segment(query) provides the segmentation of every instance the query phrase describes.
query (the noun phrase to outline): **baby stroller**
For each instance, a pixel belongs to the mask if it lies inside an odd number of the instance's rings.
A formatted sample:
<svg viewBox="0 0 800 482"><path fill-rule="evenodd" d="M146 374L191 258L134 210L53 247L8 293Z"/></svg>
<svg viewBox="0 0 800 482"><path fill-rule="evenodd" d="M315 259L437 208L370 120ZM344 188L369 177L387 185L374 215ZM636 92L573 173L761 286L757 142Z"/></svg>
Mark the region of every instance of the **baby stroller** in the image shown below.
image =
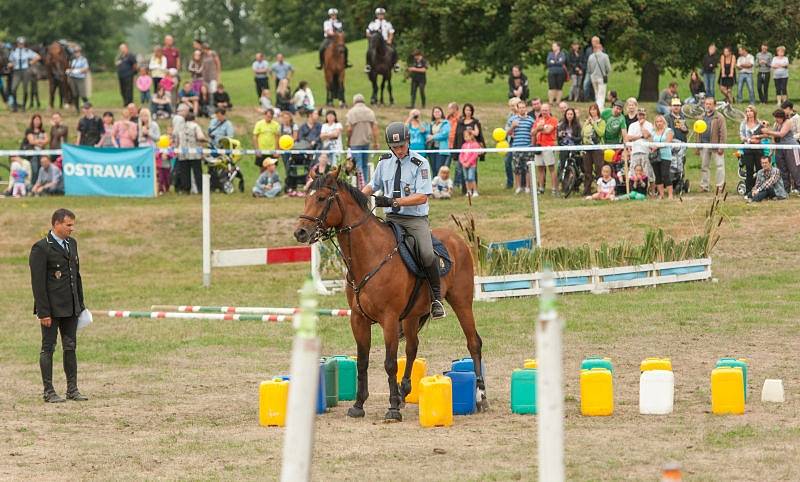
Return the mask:
<svg viewBox="0 0 800 482"><path fill-rule="evenodd" d="M219 153L212 155L208 155L205 159L210 177L210 186L212 192L217 191L229 194L234 193L234 179L238 179L238 187L240 192L244 191L245 180L238 163L241 158L241 153L237 152L240 148L240 141L227 137L223 137L218 142L216 148L222 150L232 150L232 153Z"/></svg>
<svg viewBox="0 0 800 482"><path fill-rule="evenodd" d="M736 151L735 155L738 159L738 168L737 172L739 180L737 184L737 193L741 196L747 195L746 184L746 168L744 164L744 157L741 151Z"/></svg>
<svg viewBox="0 0 800 482"><path fill-rule="evenodd" d="M292 151L286 163L285 191L291 195L297 191L299 186L301 188L304 186L314 160L313 154L295 152L295 150L309 150L313 148L308 141L302 140L296 142Z"/></svg>
<svg viewBox="0 0 800 482"><path fill-rule="evenodd" d="M670 170L674 194L679 195L689 193L690 187L690 183L688 179L686 179L685 172L686 156L687 148L683 146L672 148L672 158Z"/></svg>

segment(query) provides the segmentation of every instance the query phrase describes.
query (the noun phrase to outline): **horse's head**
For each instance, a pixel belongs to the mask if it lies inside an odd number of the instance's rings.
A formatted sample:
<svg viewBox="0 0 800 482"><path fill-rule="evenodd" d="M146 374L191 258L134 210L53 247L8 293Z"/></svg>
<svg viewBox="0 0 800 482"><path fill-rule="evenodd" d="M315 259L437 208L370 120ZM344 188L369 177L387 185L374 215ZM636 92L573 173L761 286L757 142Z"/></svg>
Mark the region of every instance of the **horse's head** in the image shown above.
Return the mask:
<svg viewBox="0 0 800 482"><path fill-rule="evenodd" d="M320 239L330 237L340 231L347 231L356 227L366 221L371 214L368 197L345 180L339 177L341 170L336 166L329 174L315 178L306 195L304 211L300 216L294 232L294 237L298 242L312 244ZM353 213L360 216L360 220L353 222Z"/></svg>
<svg viewBox="0 0 800 482"><path fill-rule="evenodd" d="M343 219L341 192L344 188L338 179L339 167L334 167L332 171L326 175L316 176L312 170L313 181L306 194L303 214L300 215L294 233L294 237L298 242L312 244L321 238L332 229L342 225Z"/></svg>
<svg viewBox="0 0 800 482"><path fill-rule="evenodd" d="M343 32L335 32L333 36L333 44L339 46L344 46L345 42L345 36Z"/></svg>
<svg viewBox="0 0 800 482"><path fill-rule="evenodd" d="M370 32L368 43L368 49L375 51L382 51L384 47L384 40L381 32L377 31Z"/></svg>

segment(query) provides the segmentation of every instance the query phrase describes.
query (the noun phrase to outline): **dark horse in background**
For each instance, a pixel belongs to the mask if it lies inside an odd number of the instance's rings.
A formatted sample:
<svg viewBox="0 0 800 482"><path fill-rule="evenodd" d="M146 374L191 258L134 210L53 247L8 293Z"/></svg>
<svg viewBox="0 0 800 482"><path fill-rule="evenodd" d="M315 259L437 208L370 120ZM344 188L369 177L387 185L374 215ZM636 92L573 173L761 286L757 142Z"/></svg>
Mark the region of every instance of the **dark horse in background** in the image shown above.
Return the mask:
<svg viewBox="0 0 800 482"><path fill-rule="evenodd" d="M324 71L326 86L326 105L331 107L337 98L340 102L340 107L344 107L345 102L345 38L343 32L337 32L332 38L328 46L324 52Z"/></svg>
<svg viewBox="0 0 800 482"><path fill-rule="evenodd" d="M386 42L380 32L372 32L369 37L368 42L368 55L370 70L368 75L372 85L372 94L370 99L372 106L378 102L378 86L377 79L379 75L382 77L380 89L380 104L384 104L384 88L388 86L389 101L390 105L394 104L394 100L392 90L391 77L394 66L392 49Z"/></svg>
<svg viewBox="0 0 800 482"><path fill-rule="evenodd" d="M0 95L4 103L8 103L8 94L11 84L11 70L8 66L10 50L6 44L0 43Z"/></svg>
<svg viewBox="0 0 800 482"><path fill-rule="evenodd" d="M418 280L407 268L397 251L399 245L390 226L371 212L368 197L339 177L337 167L328 174L315 179L305 199L304 211L293 235L298 242L312 244L320 239L335 235L340 247L340 253L347 270L347 298L351 310L350 325L357 347L358 389L355 403L347 412L348 417L365 417L363 406L368 396L368 369L373 323L380 323L385 344L385 370L388 377L390 407L384 418L388 421L402 421L400 408L411 388L410 376L418 347L418 334L430 315L431 296L428 289L419 289ZM451 270L441 278L441 294L453 309L461 326L476 371L478 410L488 410L484 379L481 369L481 339L477 331L472 308L474 289L474 273L472 255L465 241L450 229L434 229L434 233L446 246L452 262ZM404 336L407 361L399 387L397 377L397 357L399 342Z"/></svg>
<svg viewBox="0 0 800 482"><path fill-rule="evenodd" d="M41 56L45 59L43 63L49 86L49 105L51 109L54 107L55 93L58 92L59 96L59 105L62 109L64 105L71 105L73 96L66 72L70 64L70 50L66 41L54 41L46 47L45 55Z"/></svg>

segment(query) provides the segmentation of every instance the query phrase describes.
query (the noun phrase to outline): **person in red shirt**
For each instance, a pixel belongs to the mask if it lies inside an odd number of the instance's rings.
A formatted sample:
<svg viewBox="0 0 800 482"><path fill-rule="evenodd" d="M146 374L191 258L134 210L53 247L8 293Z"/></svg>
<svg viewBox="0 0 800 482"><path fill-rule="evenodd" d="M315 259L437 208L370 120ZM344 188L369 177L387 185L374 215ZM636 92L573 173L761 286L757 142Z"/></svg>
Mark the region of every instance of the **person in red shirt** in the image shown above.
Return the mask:
<svg viewBox="0 0 800 482"><path fill-rule="evenodd" d="M551 115L551 106L546 103L541 105L541 115L535 122L531 132L531 136L534 140L535 146L542 147L549 147L556 146L557 142L557 133L558 121L555 117ZM550 172L552 185L552 191L554 196L558 196L557 181L557 175L555 167L555 152L551 150L537 152L534 157L534 164L537 170L537 176L538 190L539 194L543 194L545 190L545 175L548 168Z"/></svg>
<svg viewBox="0 0 800 482"><path fill-rule="evenodd" d="M181 70L181 64L180 51L174 46L174 38L170 35L166 35L164 38L164 42L162 52L167 61L167 69L175 69L179 73ZM173 86L170 90L173 109L177 104L179 86L181 85L180 78L180 74L177 74L175 80L176 80Z"/></svg>

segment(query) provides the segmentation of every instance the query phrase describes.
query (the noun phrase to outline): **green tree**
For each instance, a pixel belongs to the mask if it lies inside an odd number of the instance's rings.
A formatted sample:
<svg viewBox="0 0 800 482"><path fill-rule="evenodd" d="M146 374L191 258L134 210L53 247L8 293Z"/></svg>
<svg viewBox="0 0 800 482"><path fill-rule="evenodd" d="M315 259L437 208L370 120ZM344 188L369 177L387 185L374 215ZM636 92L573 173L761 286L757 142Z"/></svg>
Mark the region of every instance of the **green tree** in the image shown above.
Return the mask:
<svg viewBox="0 0 800 482"><path fill-rule="evenodd" d="M62 0L37 0L34 4L27 0L2 0L0 4L0 29L14 37L23 36L31 43L48 43L62 38L80 43L93 66L112 65L117 45L125 39L124 29L142 16L146 8L142 0L81 0L77 2L66 2ZM35 13L30 9L35 8Z"/></svg>

